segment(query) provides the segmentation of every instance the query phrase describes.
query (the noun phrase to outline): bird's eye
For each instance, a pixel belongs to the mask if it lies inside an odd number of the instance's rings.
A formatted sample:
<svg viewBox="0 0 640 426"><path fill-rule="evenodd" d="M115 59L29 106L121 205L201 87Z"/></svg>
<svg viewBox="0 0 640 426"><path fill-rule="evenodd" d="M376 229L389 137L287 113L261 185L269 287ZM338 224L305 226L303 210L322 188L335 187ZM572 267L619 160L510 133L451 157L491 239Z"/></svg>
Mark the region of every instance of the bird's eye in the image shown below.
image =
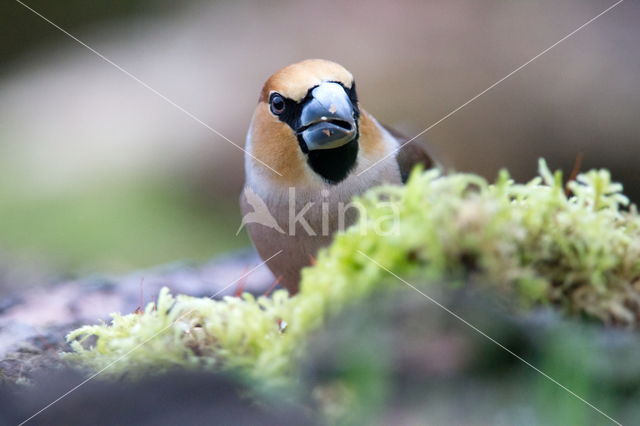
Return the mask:
<svg viewBox="0 0 640 426"><path fill-rule="evenodd" d="M285 103L284 98L280 95L276 93L272 95L270 102L271 112L276 115L279 115L283 113L285 109Z"/></svg>

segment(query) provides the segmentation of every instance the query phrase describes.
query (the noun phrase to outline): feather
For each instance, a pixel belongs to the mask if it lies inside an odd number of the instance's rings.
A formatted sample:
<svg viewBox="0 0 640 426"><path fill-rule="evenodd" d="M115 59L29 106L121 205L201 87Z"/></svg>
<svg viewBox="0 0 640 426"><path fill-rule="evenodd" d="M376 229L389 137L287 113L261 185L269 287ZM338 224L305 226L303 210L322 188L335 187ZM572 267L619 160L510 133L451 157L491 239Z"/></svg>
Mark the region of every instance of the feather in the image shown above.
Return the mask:
<svg viewBox="0 0 640 426"><path fill-rule="evenodd" d="M402 181L405 184L411 171L417 164L422 164L426 170L434 166L435 164L431 157L426 151L426 147L418 141L412 141L403 146L409 139L409 138L396 130L387 126L382 126L397 140L398 144L401 148L396 153L396 157L400 170Z"/></svg>

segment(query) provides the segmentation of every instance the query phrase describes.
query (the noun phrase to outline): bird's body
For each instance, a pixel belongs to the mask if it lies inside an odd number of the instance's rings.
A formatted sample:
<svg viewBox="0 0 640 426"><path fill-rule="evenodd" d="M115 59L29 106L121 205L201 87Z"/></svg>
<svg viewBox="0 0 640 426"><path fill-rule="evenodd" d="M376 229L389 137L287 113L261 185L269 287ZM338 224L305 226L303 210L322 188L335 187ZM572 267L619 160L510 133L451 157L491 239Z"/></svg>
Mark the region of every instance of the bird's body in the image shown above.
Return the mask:
<svg viewBox="0 0 640 426"><path fill-rule="evenodd" d="M380 184L400 184L414 163L431 161L421 148L397 155L401 140L382 126L369 114L359 107L352 75L337 63L321 60L307 60L287 67L274 74L265 84L247 136L245 163L245 189L241 198L241 207L245 216L254 212L256 203L250 199L257 195L267 207L271 217L265 221L245 220L249 234L261 257L266 260L282 249L281 254L269 260L268 265L283 286L293 293L297 291L301 268L311 263L319 248L329 244L335 232L348 226L355 220L357 211L348 205L354 196ZM273 225L271 218L279 225L279 229Z"/></svg>

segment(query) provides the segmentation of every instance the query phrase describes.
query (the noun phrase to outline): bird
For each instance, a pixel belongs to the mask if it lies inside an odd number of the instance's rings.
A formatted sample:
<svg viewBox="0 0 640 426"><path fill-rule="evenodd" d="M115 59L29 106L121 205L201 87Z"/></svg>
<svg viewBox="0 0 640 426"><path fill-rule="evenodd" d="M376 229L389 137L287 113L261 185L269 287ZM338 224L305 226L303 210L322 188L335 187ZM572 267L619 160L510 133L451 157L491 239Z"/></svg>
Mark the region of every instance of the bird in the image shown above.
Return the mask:
<svg viewBox="0 0 640 426"><path fill-rule="evenodd" d="M249 186L243 193L247 204L251 206L253 210L244 214L240 225L236 233L236 237L238 235L244 226L248 223L260 224L267 227L275 230L283 234L284 232L275 219L270 213L268 208L265 203Z"/></svg>
<svg viewBox="0 0 640 426"><path fill-rule="evenodd" d="M419 163L428 169L435 164L422 143L404 143L409 140L397 132L382 125L360 105L353 75L339 63L322 59L308 59L284 67L269 77L263 86L248 129L245 145L245 183L240 199L243 222L258 253L282 285L292 295L299 292L300 270L313 263L319 249L330 244L335 233L355 223L358 213L351 203L352 198L375 186L384 184L399 185L404 183L413 167ZM277 225L270 221L266 225L246 217L255 213L254 206L265 206Z"/></svg>

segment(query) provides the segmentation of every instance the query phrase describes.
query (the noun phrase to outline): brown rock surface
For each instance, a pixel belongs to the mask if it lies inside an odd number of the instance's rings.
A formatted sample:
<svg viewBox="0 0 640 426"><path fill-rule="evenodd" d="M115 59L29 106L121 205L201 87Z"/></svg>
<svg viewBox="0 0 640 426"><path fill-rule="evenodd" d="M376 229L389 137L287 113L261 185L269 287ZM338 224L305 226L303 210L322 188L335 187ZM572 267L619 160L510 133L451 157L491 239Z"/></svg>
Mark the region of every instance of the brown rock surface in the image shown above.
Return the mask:
<svg viewBox="0 0 640 426"><path fill-rule="evenodd" d="M201 265L174 263L136 272L120 277L91 277L47 284L22 290L15 289L0 297L0 380L18 381L29 378L32 372L44 366L61 364L57 353L68 348L63 337L79 325L108 321L111 312L129 313L154 300L162 287L166 286L174 293L181 293L201 297L221 297L232 294L239 289L260 294L272 284L273 277L267 267L262 264L255 252L247 250L223 256Z"/></svg>

